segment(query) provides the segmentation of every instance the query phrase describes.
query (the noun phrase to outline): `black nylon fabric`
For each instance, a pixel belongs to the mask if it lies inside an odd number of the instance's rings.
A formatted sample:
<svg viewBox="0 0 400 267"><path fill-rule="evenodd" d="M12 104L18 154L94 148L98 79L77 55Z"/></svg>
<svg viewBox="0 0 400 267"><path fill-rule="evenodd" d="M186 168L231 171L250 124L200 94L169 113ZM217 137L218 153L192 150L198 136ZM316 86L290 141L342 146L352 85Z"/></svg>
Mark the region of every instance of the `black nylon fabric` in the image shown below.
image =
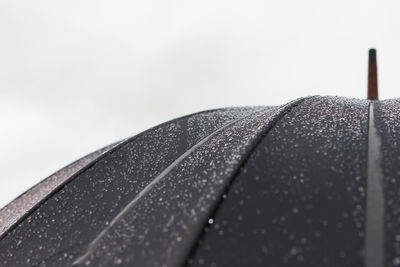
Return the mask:
<svg viewBox="0 0 400 267"><path fill-rule="evenodd" d="M188 149L200 140L222 126L245 115L261 109L262 108L236 108L200 113L164 124L144 133L103 158L87 170L76 177L53 196L46 201L0 241L0 266L31 266L40 264L58 266L70 266L75 258L82 254L87 243L94 238L120 211L133 198L162 170Z"/></svg>
<svg viewBox="0 0 400 267"><path fill-rule="evenodd" d="M186 261L187 265L202 266L333 266L358 267L365 266L365 246L368 138L368 101L333 97L313 97L278 107L233 108L200 113L172 121L142 133L103 158L74 178L37 208L0 241L0 266L182 266ZM385 266L400 266L399 209L398 167L399 121L400 100L376 101L375 123L382 138L385 208Z"/></svg>
<svg viewBox="0 0 400 267"><path fill-rule="evenodd" d="M124 140L118 142L105 147L85 156L56 172L29 189L0 210L0 239L23 219L42 202L61 186L82 170L88 167L105 154L116 147L124 141Z"/></svg>
<svg viewBox="0 0 400 267"><path fill-rule="evenodd" d="M400 119L400 99L391 99L376 102L375 121L378 132L381 137L382 164L383 174L384 175L383 184L385 198L384 217L384 228L385 266L391 267L400 266Z"/></svg>
<svg viewBox="0 0 400 267"><path fill-rule="evenodd" d="M367 155L368 119L368 101L350 100L338 98L312 98L305 101L285 116L268 132L244 166L223 198L219 207L211 218L192 255L188 262L190 266L331 266L364 266L365 203Z"/></svg>

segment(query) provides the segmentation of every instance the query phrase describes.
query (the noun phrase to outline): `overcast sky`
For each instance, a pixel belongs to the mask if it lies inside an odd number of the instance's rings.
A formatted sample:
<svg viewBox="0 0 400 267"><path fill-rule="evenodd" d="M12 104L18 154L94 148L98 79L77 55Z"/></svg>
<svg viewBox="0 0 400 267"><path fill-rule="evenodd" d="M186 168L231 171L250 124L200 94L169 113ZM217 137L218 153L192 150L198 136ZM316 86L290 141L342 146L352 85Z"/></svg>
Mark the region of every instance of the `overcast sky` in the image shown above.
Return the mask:
<svg viewBox="0 0 400 267"><path fill-rule="evenodd" d="M64 0L1 0L0 5L0 171L0 208L27 189L55 171L84 155L120 139L131 136L159 123L190 113L212 108L239 105L279 105L299 97L317 94L366 98L367 51L371 46L378 49L379 86L381 99L400 96L399 62L400 58L400 1L302 0L264 0L260 1L208 0L195 1L147 0Z"/></svg>

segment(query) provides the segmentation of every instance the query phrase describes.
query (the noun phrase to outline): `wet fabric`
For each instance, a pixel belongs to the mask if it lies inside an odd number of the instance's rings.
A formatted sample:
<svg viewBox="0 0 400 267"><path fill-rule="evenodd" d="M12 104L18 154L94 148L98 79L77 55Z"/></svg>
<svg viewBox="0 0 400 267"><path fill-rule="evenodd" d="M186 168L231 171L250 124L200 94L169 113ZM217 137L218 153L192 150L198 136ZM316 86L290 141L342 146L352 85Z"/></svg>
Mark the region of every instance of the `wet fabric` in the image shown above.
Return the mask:
<svg viewBox="0 0 400 267"><path fill-rule="evenodd" d="M316 98L306 100L281 119L268 133L241 169L205 230L189 263L193 266L363 266L366 171L367 165L368 102L335 98Z"/></svg>
<svg viewBox="0 0 400 267"><path fill-rule="evenodd" d="M399 209L399 190L397 180L399 172L399 100L373 101L375 113L370 114L371 101L317 96L298 100L279 107L254 107L222 109L202 112L165 123L118 144L90 164L83 164L62 183L50 188L38 205L21 213L20 222L11 222L12 228L0 239L0 266L197 266L327 266L370 267L368 260L375 256L366 250L368 240L368 227L374 214L368 203L375 204L375 192L367 185L371 178L370 165L369 126L373 117L381 145L375 146L375 153L379 158L374 166L382 167L383 178L382 203L384 226L382 232L384 242L382 266L400 266Z"/></svg>
<svg viewBox="0 0 400 267"><path fill-rule="evenodd" d="M377 101L375 105L375 120L378 131L381 137L382 147L381 145L382 155L382 166L384 178L383 185L385 199L384 216L384 237L385 259L384 266L400 266L400 118L400 99L391 99L389 100Z"/></svg>
<svg viewBox="0 0 400 267"><path fill-rule="evenodd" d="M203 204L212 203L217 196L202 194L216 186L223 190L224 182L218 177L226 172L225 177L230 177L242 155L246 155L246 149L251 142L276 114L280 114L283 108L254 107L256 108L236 108L206 112L171 122L155 128L140 135L104 157L64 186L60 191L46 201L0 241L0 262L4 265L29 265L42 264L58 266L72 264L89 249L90 244L123 210L137 196L159 175L189 150L214 133L205 147L201 146L195 153L186 158L165 183L157 187L154 194L150 194L146 199L109 231L95 248L89 257L79 264L85 265L91 262L105 266L122 261L126 264L142 256L144 261L156 251L155 246L160 243L159 250L165 251L165 259L185 261L185 255L178 249L173 251L178 257L170 257L170 253L167 249L174 241L179 248L181 242L188 239L177 235L183 231L193 238L193 232L185 230L185 222L172 219L174 212L182 214L183 218L192 220L193 225L200 231L203 223L201 218L207 216L208 210ZM150 224L153 215L145 216L157 210L164 211L158 219L166 219L166 223L170 222L172 230L168 229L168 224ZM194 188L204 189L197 194L200 198L195 200L196 207L185 209L186 202L193 194ZM198 179L189 184L195 188L179 187L185 175ZM158 232L166 234L166 238L153 243L150 238L157 238ZM220 152L227 157L212 158L213 151ZM170 196L170 203L162 196L175 189L175 193ZM150 225L154 225L157 229L156 234L149 235ZM139 246L139 250L126 249L131 245ZM190 173L185 169L192 166L197 167ZM138 208L141 216L130 218L137 214ZM208 155L212 157L207 160L201 160ZM205 177L201 179L196 174L201 174ZM213 164L222 168L212 168ZM115 242L112 238L122 238ZM199 218L193 216L197 211ZM231 146L227 147L231 140Z"/></svg>
<svg viewBox="0 0 400 267"><path fill-rule="evenodd" d="M53 174L28 190L28 191L16 198L16 199L0 210L0 238L13 227L36 207L39 205L56 190L81 170L93 163L125 140L121 141L98 150L74 162Z"/></svg>

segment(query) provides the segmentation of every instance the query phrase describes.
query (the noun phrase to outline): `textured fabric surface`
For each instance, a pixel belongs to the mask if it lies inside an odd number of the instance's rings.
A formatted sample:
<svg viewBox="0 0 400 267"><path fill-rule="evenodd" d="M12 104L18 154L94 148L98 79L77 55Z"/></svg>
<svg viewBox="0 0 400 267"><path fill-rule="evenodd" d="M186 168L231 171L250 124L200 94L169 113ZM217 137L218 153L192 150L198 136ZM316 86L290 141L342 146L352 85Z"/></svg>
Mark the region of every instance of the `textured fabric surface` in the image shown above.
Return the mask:
<svg viewBox="0 0 400 267"><path fill-rule="evenodd" d="M89 158L72 171L65 169L60 172L63 177L50 186L46 180L10 204L7 214L21 206L26 209L15 214L0 242L0 266L180 266L184 265L205 266L321 266L370 267L375 252L379 252L383 260L375 267L400 266L399 198L399 122L400 108L398 100L374 101L373 105L375 112L371 113L371 101L318 96L298 100L279 107L251 107L214 110L191 115L165 123L127 140L100 156ZM372 164L382 169L383 179L373 179L376 172L370 170L372 153L376 157ZM370 243L375 237L382 238L384 245ZM371 225L379 226L381 218L383 227L374 231L368 230ZM371 138L371 124L376 128L377 138ZM371 188L371 179L379 184L376 188ZM382 218L374 217L375 211L381 211ZM42 187L44 194L33 194ZM380 195L382 203L375 202ZM29 195L36 195L32 202Z"/></svg>
<svg viewBox="0 0 400 267"><path fill-rule="evenodd" d="M61 185L66 182L75 174L77 173L86 166L93 162L119 144L121 143L119 142L103 148L88 155L74 162L50 176L31 188L26 192L18 197L16 199L0 210L0 237L4 235L7 231L36 206L40 204L42 200L48 196Z"/></svg>
<svg viewBox="0 0 400 267"><path fill-rule="evenodd" d="M210 220L193 256L188 262L194 266L358 266L363 266L364 233L365 223L365 195L367 164L368 102L335 98L314 98L306 100L279 121L262 140L243 167L224 197L218 209Z"/></svg>

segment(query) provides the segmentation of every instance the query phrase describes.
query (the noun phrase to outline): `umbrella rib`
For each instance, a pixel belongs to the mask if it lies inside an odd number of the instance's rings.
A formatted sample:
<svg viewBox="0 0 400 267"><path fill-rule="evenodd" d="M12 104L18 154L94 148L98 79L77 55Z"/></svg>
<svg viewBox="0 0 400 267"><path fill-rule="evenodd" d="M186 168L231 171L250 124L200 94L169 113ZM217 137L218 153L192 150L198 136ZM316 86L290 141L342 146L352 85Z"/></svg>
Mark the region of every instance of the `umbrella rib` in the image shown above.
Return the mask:
<svg viewBox="0 0 400 267"><path fill-rule="evenodd" d="M223 195L227 195L231 187L244 166L246 165L251 156L257 148L264 138L278 123L278 122L282 120L285 115L293 110L293 108L297 107L303 103L306 99L310 99L315 96L309 96L311 97L306 97L295 101L286 108L276 116L264 131L260 134L258 139L254 143L249 151L245 156L245 157L238 167L235 173L230 180L224 191L224 193L220 196L219 200L215 205L212 211L208 217L211 218L215 218L217 213L224 201ZM203 236L207 233L204 231L198 235L197 242L193 247L188 255L186 262L188 262L188 260L193 258L198 248L200 241L205 237ZM203 226L203 230L204 228L207 226Z"/></svg>
<svg viewBox="0 0 400 267"><path fill-rule="evenodd" d="M85 253L76 259L73 263L73 265L77 265L83 263L91 255L98 245L101 240L109 231L115 224L122 220L126 213L143 197L159 182L166 176L169 174L172 169L173 169L189 155L208 140L228 127L244 119L253 115L263 110L258 110L255 112L253 112L247 115L234 120L224 125L201 140L186 151L181 155L166 168L157 176L141 191L136 195L134 199L119 212L107 226L107 227L100 232L90 243Z"/></svg>
<svg viewBox="0 0 400 267"><path fill-rule="evenodd" d="M381 164L381 141L374 123L374 101L371 101L369 105L369 121L368 144L368 158L367 175L366 218L365 256L365 267L380 267L384 266L384 206L383 177L383 172Z"/></svg>

